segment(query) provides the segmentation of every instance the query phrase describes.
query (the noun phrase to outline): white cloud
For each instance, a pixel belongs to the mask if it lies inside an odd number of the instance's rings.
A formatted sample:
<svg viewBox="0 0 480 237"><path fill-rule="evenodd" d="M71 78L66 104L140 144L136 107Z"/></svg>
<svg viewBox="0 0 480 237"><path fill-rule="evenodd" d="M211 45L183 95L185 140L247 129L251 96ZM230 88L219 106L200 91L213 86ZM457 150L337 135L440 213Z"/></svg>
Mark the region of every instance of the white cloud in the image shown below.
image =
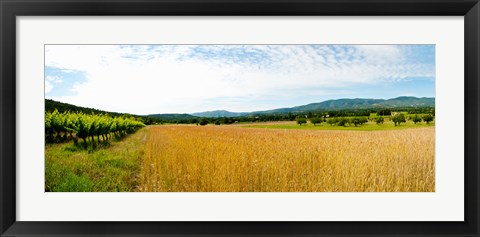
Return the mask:
<svg viewBox="0 0 480 237"><path fill-rule="evenodd" d="M305 93L312 94L311 88L340 88L347 84L364 84L387 83L413 77L434 77L434 65L425 65L406 61L401 48L393 45L379 46L351 46L347 47L321 46L314 50L309 46L300 45L292 46L277 45L233 46L161 46L155 47L143 46L85 45L47 45L46 50L46 66L69 70L85 72L85 81L74 86L75 95L61 97L57 99L78 105L114 111L141 114L179 112L192 112L206 110L215 98L243 98L247 101L259 100L258 104L250 104L251 110L268 109L269 104L262 104L260 100L277 96L289 97L288 89L293 94ZM61 79L47 76L45 84L46 93L50 92L55 84ZM225 100L233 111L245 111L246 105ZM329 94L328 90L318 89L318 93Z"/></svg>
<svg viewBox="0 0 480 237"><path fill-rule="evenodd" d="M58 76L55 76L49 75L45 77L45 80L51 83L60 83L64 81Z"/></svg>
<svg viewBox="0 0 480 237"><path fill-rule="evenodd" d="M46 80L45 83L45 94L47 94L52 91L53 87L53 86L50 82Z"/></svg>
<svg viewBox="0 0 480 237"><path fill-rule="evenodd" d="M55 85L55 84L62 83L63 81L60 77L56 76L52 76L50 75L45 77L45 94L46 94L50 93L53 89Z"/></svg>

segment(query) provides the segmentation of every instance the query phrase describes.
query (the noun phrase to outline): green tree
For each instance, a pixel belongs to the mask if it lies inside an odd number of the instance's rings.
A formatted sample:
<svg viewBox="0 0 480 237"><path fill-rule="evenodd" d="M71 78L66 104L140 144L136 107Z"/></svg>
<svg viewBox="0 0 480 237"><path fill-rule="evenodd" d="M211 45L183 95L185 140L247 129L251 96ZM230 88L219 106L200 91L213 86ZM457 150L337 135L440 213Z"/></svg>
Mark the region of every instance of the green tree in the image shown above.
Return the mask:
<svg viewBox="0 0 480 237"><path fill-rule="evenodd" d="M306 124L307 122L305 118L301 117L297 117L296 120L297 124L302 125L302 124Z"/></svg>
<svg viewBox="0 0 480 237"><path fill-rule="evenodd" d="M310 122L315 126L316 124L320 124L322 123L322 119L318 117L314 117L310 119Z"/></svg>
<svg viewBox="0 0 480 237"><path fill-rule="evenodd" d="M393 116L391 120L394 122L395 126L399 125L403 122L404 124L406 121L404 114L400 113L398 114L394 116Z"/></svg>
<svg viewBox="0 0 480 237"><path fill-rule="evenodd" d="M348 123L350 123L349 119L345 118L340 118L336 121L338 121L337 124L339 126L344 126L346 127Z"/></svg>
<svg viewBox="0 0 480 237"><path fill-rule="evenodd" d="M360 119L356 117L351 119L351 123L353 123L355 127L358 127L356 126L360 124Z"/></svg>
<svg viewBox="0 0 480 237"><path fill-rule="evenodd" d="M423 120L428 124L434 120L434 117L430 114L426 114L428 115L423 116Z"/></svg>
<svg viewBox="0 0 480 237"><path fill-rule="evenodd" d="M391 115L391 110L389 109L382 109L378 111L377 112L377 116L384 116L388 115L387 116Z"/></svg>
<svg viewBox="0 0 480 237"><path fill-rule="evenodd" d="M204 126L208 124L208 120L206 118L202 118L202 120L201 118L199 124L202 126Z"/></svg>
<svg viewBox="0 0 480 237"><path fill-rule="evenodd" d="M365 117L360 117L359 120L361 126L362 124L362 126L368 122L368 119Z"/></svg>
<svg viewBox="0 0 480 237"><path fill-rule="evenodd" d="M194 124L198 125L199 122L198 119L195 118L191 120L191 123Z"/></svg>
<svg viewBox="0 0 480 237"><path fill-rule="evenodd" d="M332 126L336 124L337 123L336 118L329 118L328 120L327 118L327 123L331 125Z"/></svg>
<svg viewBox="0 0 480 237"><path fill-rule="evenodd" d="M380 116L376 117L375 120L376 124L383 124L384 122L384 117Z"/></svg>
<svg viewBox="0 0 480 237"><path fill-rule="evenodd" d="M421 117L416 114L412 117L412 120L414 123L415 124L419 122L421 122L422 118L421 120Z"/></svg>
<svg viewBox="0 0 480 237"><path fill-rule="evenodd" d="M288 112L288 120L293 121L295 117L293 116L291 112Z"/></svg>

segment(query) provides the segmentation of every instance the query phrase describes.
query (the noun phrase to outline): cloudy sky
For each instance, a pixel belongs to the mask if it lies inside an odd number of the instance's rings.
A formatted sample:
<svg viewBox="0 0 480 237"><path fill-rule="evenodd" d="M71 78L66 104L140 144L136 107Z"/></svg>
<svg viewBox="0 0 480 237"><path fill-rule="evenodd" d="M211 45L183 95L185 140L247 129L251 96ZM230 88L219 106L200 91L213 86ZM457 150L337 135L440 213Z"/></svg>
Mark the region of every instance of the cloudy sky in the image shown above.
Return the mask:
<svg viewBox="0 0 480 237"><path fill-rule="evenodd" d="M381 98L386 99L402 96L435 97L435 45L429 45L45 45L45 97L59 101L109 111L139 114L172 113L187 113L217 110L227 110L235 112L245 112L295 106L332 99L347 98Z"/></svg>

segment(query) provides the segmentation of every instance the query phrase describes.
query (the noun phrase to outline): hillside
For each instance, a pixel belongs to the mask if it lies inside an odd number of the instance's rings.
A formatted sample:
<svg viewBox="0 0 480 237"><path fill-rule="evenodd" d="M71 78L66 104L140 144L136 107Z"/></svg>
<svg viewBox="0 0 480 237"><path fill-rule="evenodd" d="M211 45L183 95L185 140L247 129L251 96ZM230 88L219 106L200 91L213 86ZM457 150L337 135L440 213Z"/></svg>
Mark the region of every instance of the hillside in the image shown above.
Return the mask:
<svg viewBox="0 0 480 237"><path fill-rule="evenodd" d="M66 111L75 112L81 112L87 114L95 113L96 114L107 114L114 117L124 115L121 113L104 111L92 108L83 107L70 104L56 101L49 99L45 99L45 111L48 112L52 112L56 109L61 113Z"/></svg>
<svg viewBox="0 0 480 237"><path fill-rule="evenodd" d="M420 98L416 97L410 97L404 96L386 100L382 99L365 99L361 98L349 99L345 99L329 100L318 103L314 103L288 108L283 108L271 110L263 111L258 111L250 113L255 115L266 114L273 114L302 112L315 111L323 111L346 110L381 108L411 107L435 107L435 98L430 98L424 97Z"/></svg>
<svg viewBox="0 0 480 237"><path fill-rule="evenodd" d="M380 99L363 99L359 98L351 99L346 99L330 100L319 103L314 103L302 106L293 107L292 110L295 111L327 110L361 109L376 108L384 108L407 107L435 107L435 98L400 97L391 99L386 100Z"/></svg>
<svg viewBox="0 0 480 237"><path fill-rule="evenodd" d="M151 114L147 116L150 117L167 121L182 120L188 120L197 118L198 119L199 117L188 114Z"/></svg>
<svg viewBox="0 0 480 237"><path fill-rule="evenodd" d="M209 111L196 113L192 113L191 115L201 117L210 117L214 118L223 117L240 117L248 114L249 113L241 112L231 112L224 110L216 110L214 111Z"/></svg>
<svg viewBox="0 0 480 237"><path fill-rule="evenodd" d="M61 113L68 111L73 112L80 112L86 114L106 114L110 116L115 117L126 115L125 113L121 113L105 111L91 108L83 107L70 104L56 101L49 99L45 99L45 112L52 112L56 109ZM134 115L129 114L127 115L132 116L141 121L145 124L150 125L148 124L160 123L164 121L153 117L148 116Z"/></svg>

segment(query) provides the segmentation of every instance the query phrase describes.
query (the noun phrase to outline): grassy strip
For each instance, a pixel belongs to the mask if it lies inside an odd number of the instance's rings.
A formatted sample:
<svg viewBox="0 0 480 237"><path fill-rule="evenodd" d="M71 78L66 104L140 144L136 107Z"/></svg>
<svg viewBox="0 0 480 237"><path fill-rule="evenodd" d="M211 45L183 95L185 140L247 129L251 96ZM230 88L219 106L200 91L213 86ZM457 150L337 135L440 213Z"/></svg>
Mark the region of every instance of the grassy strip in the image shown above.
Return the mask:
<svg viewBox="0 0 480 237"><path fill-rule="evenodd" d="M333 126L326 123L323 123L319 125L314 125L310 123L303 125L299 125L294 122L287 124L251 124L241 127L252 128L256 128L279 129L290 129L313 130L338 130L361 131L370 131L393 130L398 130L411 128L415 128L434 127L434 123L427 124L423 122L415 124L411 121L407 121L407 123L403 123L400 125L396 126L391 122L386 122L383 124L377 124L372 122L362 125L355 127L354 125L348 126Z"/></svg>
<svg viewBox="0 0 480 237"><path fill-rule="evenodd" d="M86 150L71 143L55 144L47 144L45 147L45 192L111 192L120 191L125 192L136 191L140 166L144 151L144 144L146 140L147 132L147 128L143 128L135 133L130 135L119 141L112 140L110 143L94 150Z"/></svg>

